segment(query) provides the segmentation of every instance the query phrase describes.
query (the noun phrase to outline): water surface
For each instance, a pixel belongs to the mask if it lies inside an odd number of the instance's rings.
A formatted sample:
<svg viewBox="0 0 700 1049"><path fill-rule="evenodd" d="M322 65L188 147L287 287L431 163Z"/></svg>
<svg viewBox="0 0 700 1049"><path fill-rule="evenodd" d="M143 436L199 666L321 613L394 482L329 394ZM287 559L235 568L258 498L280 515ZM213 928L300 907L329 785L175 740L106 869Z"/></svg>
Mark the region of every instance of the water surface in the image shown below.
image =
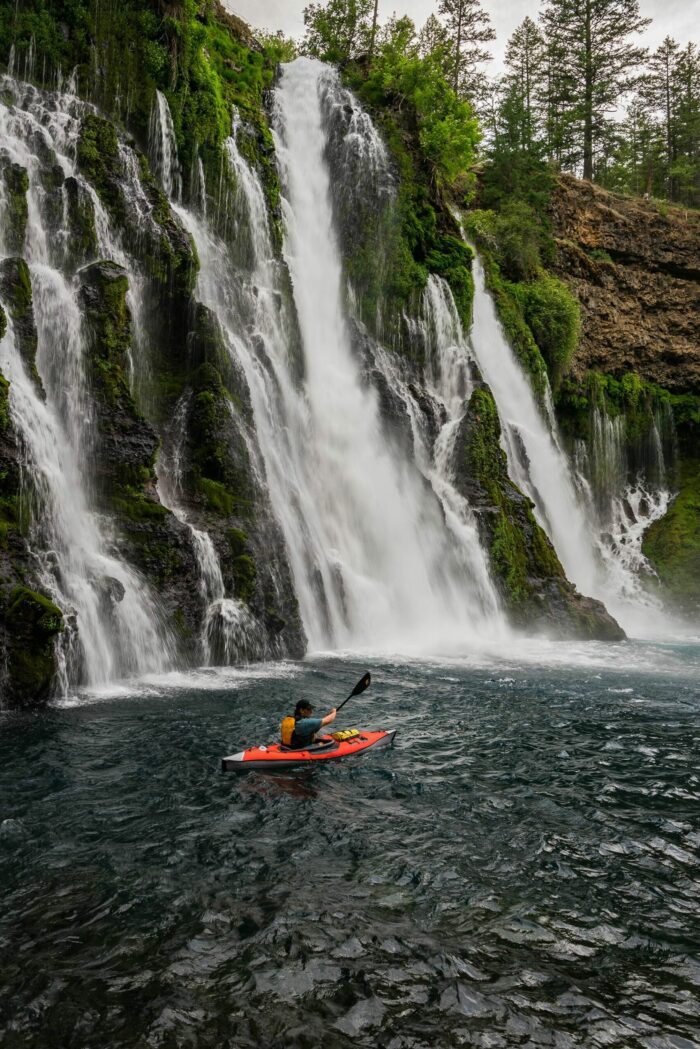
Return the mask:
<svg viewBox="0 0 700 1049"><path fill-rule="evenodd" d="M326 658L247 670L177 675L70 701L38 715L3 715L0 730L0 1041L4 1049L116 1047L249 1047L617 1046L621 1049L689 1049L700 1044L700 803L700 647L626 645L542 646L501 656L438 662ZM348 764L276 775L222 776L218 759L245 744L270 739L280 718L304 695L322 707L346 694L369 664L374 686L343 710L343 726L398 727L396 747Z"/></svg>

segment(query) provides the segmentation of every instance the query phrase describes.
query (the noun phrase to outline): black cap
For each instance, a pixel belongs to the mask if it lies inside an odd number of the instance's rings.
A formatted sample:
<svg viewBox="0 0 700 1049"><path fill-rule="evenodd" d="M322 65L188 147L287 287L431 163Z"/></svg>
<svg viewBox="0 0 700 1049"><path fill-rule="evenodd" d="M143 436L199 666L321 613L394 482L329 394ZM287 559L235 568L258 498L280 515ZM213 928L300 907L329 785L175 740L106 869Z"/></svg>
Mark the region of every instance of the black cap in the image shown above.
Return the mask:
<svg viewBox="0 0 700 1049"><path fill-rule="evenodd" d="M310 702L305 700L301 700L296 704L295 711L295 717L299 717L302 711L309 711L313 712L314 708Z"/></svg>

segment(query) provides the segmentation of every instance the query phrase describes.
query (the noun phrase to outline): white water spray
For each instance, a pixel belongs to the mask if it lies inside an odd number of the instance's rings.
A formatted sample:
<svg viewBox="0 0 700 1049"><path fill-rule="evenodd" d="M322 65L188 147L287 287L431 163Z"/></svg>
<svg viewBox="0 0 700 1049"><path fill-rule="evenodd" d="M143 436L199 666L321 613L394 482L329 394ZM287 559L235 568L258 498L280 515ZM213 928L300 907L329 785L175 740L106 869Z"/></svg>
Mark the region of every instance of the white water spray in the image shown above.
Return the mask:
<svg viewBox="0 0 700 1049"><path fill-rule="evenodd" d="M105 520L92 510L89 486L92 419L83 359L85 339L75 285L58 269L55 246L64 244L68 236L66 229L53 230L45 218L42 170L48 159L78 179L86 194L92 192L75 170L73 160L82 112L90 109L71 97L50 95L3 77L3 87L16 96L13 108L0 104L0 136L11 160L25 168L29 175L27 257L31 275L38 337L37 366L48 397L43 402L21 359L12 330L3 339L0 368L10 381L10 411L22 442L26 474L32 483L25 496L34 498L37 505L30 541L38 563L40 582L66 614L71 630L61 639L62 688L80 681L94 686L127 675L159 671L171 664L173 653L157 607L144 581L117 553L116 539Z"/></svg>
<svg viewBox="0 0 700 1049"><path fill-rule="evenodd" d="M172 115L165 96L157 89L151 112L149 127L149 158L167 196L176 200L180 200L182 189L182 179Z"/></svg>
<svg viewBox="0 0 700 1049"><path fill-rule="evenodd" d="M486 286L483 267L477 256L473 266L475 285L473 324L470 339L475 359L484 378L491 388L498 408L511 477L534 501L536 515L552 541L568 577L582 593L600 599L628 632L638 636L656 635L665 628L659 603L645 591L637 571L640 565L630 556L616 556L615 544L602 542L590 499L577 483L559 440L550 398L546 405L547 417L539 409L529 380L508 343L497 316L495 306ZM619 467L609 459L607 467L610 486L619 483ZM641 558L642 527L627 550L637 549ZM609 446L619 440L619 434L599 434L599 441L607 440Z"/></svg>

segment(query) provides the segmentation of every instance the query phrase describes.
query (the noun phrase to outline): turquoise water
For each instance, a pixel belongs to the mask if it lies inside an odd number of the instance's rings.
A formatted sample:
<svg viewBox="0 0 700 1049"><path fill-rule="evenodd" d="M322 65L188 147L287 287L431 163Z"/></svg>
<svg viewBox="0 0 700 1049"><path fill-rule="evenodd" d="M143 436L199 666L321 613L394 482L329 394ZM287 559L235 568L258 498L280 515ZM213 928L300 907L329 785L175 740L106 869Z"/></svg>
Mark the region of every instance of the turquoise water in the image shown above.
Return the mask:
<svg viewBox="0 0 700 1049"><path fill-rule="evenodd" d="M0 1041L3 1049L117 1047L271 1047L598 1046L682 1049L700 1045L700 646L627 645L551 646L443 662L329 658L236 671L202 671L74 700L36 715L2 715L0 725ZM323 706L344 697L367 667L375 674L372 688L344 709L341 726L398 727L396 747L347 764L275 775L222 776L219 758L245 744L271 739L278 721L302 695Z"/></svg>

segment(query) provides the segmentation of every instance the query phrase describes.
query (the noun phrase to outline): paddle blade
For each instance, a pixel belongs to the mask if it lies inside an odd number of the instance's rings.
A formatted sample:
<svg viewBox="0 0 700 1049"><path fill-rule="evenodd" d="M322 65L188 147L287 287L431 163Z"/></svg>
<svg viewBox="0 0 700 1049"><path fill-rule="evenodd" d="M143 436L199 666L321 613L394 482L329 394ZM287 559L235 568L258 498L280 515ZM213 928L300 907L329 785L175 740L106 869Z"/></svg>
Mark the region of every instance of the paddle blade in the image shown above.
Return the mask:
<svg viewBox="0 0 700 1049"><path fill-rule="evenodd" d="M369 686L371 682L371 676L368 671L356 685L348 698L358 695L366 690Z"/></svg>

